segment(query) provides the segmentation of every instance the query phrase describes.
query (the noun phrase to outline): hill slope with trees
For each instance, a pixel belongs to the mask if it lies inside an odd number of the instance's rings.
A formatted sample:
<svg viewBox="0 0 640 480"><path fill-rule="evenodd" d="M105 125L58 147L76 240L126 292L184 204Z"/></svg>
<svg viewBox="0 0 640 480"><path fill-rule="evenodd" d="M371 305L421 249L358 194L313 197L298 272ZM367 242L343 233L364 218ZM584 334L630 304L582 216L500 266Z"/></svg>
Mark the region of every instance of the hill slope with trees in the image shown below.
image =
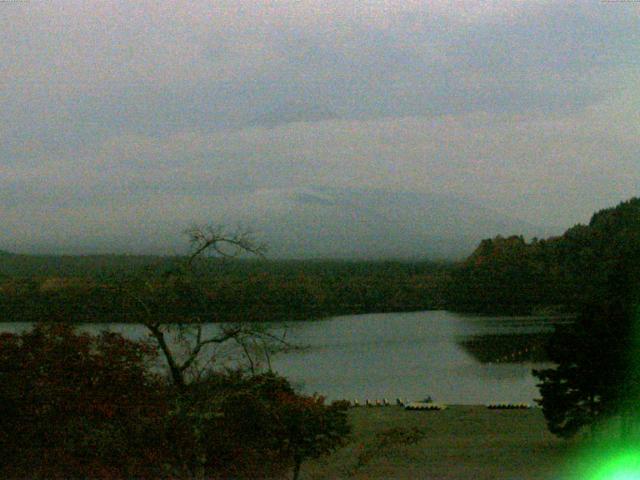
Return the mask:
<svg viewBox="0 0 640 480"><path fill-rule="evenodd" d="M447 307L455 310L485 313L494 313L573 312L579 304L598 295L608 283L611 273L636 260L638 246L640 242L640 199L634 198L615 207L595 213L588 225L577 225L567 230L562 236L528 242L521 236L501 237L484 240L468 258L451 271L446 290Z"/></svg>
<svg viewBox="0 0 640 480"><path fill-rule="evenodd" d="M553 368L534 372L540 380L541 405L550 430L557 435L565 437L573 436L586 426L594 427L599 422L618 416L621 420L621 439L628 442L634 434L637 441L639 419L637 413L637 406L640 399L640 330L638 324L640 320L640 199L633 199L618 206L596 213L587 227L575 227L566 233L560 245L566 276L573 280L575 291L573 308L579 314L574 324L558 327L548 347L549 358L557 365Z"/></svg>

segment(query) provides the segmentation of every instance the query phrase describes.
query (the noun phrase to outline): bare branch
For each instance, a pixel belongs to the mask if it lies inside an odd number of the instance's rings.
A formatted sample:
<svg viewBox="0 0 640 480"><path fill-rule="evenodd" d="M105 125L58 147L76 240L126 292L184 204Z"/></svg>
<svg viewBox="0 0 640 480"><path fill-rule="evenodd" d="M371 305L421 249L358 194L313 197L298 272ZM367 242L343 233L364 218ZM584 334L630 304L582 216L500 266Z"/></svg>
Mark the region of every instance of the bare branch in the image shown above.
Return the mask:
<svg viewBox="0 0 640 480"><path fill-rule="evenodd" d="M192 251L187 260L187 268L191 268L194 261L208 251L212 251L220 257L227 258L232 258L242 253L246 253L263 257L266 251L266 245L256 241L252 231L248 229L238 229L234 232L230 233L222 226L208 226L194 226L184 232L188 236L191 245ZM231 251L227 250L231 247Z"/></svg>
<svg viewBox="0 0 640 480"><path fill-rule="evenodd" d="M198 326L196 343L192 348L185 361L180 365L178 367L180 371L184 372L195 362L203 347L210 344L221 344L234 338L242 331L238 329L232 330L225 330L221 336L211 337L203 341L201 337L202 325Z"/></svg>
<svg viewBox="0 0 640 480"><path fill-rule="evenodd" d="M211 369L212 356L202 364L201 359L207 347L232 342L234 354L242 351L253 374L263 365L263 359L271 369L271 355L300 348L288 343L286 330L281 334L268 331L266 326L242 321L231 324L218 325L215 332L208 332L200 318L185 319L183 324L166 325L162 324L163 303L160 297L174 288L174 282L183 281L186 286L197 289L195 293L202 295L206 293L202 278L197 278L193 269L196 260L209 253L221 258L233 258L242 254L265 256L266 246L256 241L251 230L238 228L234 231L228 231L223 226L208 226L195 226L185 231L191 245L191 251L183 266L169 276L154 279L150 276L152 272L135 284L118 286L124 293L140 306L143 314L142 322L155 340L167 363L173 382L178 389L184 391L188 385L187 375L197 378L202 374L202 369ZM177 335L177 344L172 343L173 335Z"/></svg>
<svg viewBox="0 0 640 480"><path fill-rule="evenodd" d="M185 382L183 372L176 362L175 357L168 345L164 336L164 331L163 333L158 324L145 323L145 324L156 340L168 364L172 377L174 383L178 389L183 390L187 387Z"/></svg>

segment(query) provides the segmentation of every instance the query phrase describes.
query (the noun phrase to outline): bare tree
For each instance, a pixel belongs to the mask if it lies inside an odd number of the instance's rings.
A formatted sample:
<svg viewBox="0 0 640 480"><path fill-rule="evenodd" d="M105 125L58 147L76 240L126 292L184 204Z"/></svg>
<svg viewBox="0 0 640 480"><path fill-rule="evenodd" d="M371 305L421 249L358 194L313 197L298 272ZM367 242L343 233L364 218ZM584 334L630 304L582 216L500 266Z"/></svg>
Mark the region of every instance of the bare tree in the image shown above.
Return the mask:
<svg viewBox="0 0 640 480"><path fill-rule="evenodd" d="M204 309L206 294L206 279L197 272L197 263L207 256L211 256L226 259L246 254L262 257L266 250L265 246L255 241L250 230L228 231L222 227L208 226L194 226L186 231L192 250L179 267L156 277L150 272L140 279L121 283L118 288L130 302L129 307L137 312L139 321L145 326L157 344L168 367L171 380L178 394L173 415L190 424L195 444L187 451L181 451L180 442L175 442L175 455L183 462L182 472L176 472L191 478L204 479L207 456L206 442L201 427L202 420L212 413L191 405L189 384L202 379L203 375L215 368L217 359L212 356L212 349L224 346L235 346L248 366L248 370L255 375L263 365L270 369L272 354L296 348L287 341L286 330L277 332L258 322L251 322L240 319L232 322L208 323ZM196 311L195 315L190 313L168 322L163 310L167 304L167 297L174 295L176 300L180 301L180 291L190 293L194 304L186 307ZM207 402L210 408L215 408L213 403Z"/></svg>
<svg viewBox="0 0 640 480"><path fill-rule="evenodd" d="M265 245L255 241L251 231L239 229L231 232L220 226L194 226L184 232L189 238L191 250L183 265L160 281L154 282L147 278L135 288L121 286L121 291L137 304L142 315L141 321L155 340L167 364L172 381L179 391L185 391L190 378L198 378L204 370L212 366L210 358L203 360L204 353L212 347L227 344L235 344L243 353L249 369L254 374L263 363L270 369L271 365L271 356L275 353L291 350L295 347L289 343L286 337L286 331L275 333L261 324L253 322L237 321L217 324L215 328L206 328L206 320L199 316L181 319L179 323L171 323L163 322L163 317L150 299L164 294L173 287L176 279L187 284L196 294L199 299L204 296L204 281L196 273L196 263L208 254L223 259L233 258L245 254L263 257L266 250Z"/></svg>
<svg viewBox="0 0 640 480"><path fill-rule="evenodd" d="M252 254L258 256L263 257L266 252L266 245L256 241L251 230L238 228L235 232L229 232L222 226L199 226L195 225L184 232L189 238L192 250L187 261L187 267L191 268L196 260L209 253L225 258L235 257L242 254Z"/></svg>

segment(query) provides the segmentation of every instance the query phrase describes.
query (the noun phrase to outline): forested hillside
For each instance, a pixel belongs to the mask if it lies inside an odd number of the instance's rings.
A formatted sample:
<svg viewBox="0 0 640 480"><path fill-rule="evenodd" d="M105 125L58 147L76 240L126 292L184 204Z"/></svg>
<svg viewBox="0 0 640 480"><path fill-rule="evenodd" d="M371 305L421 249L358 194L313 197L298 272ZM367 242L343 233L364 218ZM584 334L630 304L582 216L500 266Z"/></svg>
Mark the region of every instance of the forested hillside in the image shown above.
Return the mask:
<svg viewBox="0 0 640 480"><path fill-rule="evenodd" d="M259 320L303 320L334 314L416 310L442 308L444 304L443 287L448 265L435 263L316 261L219 260L206 258L196 266L195 276L188 285L178 278L170 279L185 261L179 257L100 256L90 257L46 257L7 255L0 258L0 309L3 321L52 320L89 321L135 321L139 313L127 294L146 282L154 286L156 311L162 311L165 320L174 321L197 317L205 321L220 321L244 319Z"/></svg>
<svg viewBox="0 0 640 480"><path fill-rule="evenodd" d="M462 311L512 313L529 313L536 310L557 312L572 311L574 305L583 303L585 299L592 299L604 290L613 274L628 265L639 261L640 243L640 199L635 198L594 214L588 225L577 225L566 231L564 235L543 240L535 239L528 243L520 236L500 237L483 241L465 261L452 270L446 290L447 303L450 308Z"/></svg>

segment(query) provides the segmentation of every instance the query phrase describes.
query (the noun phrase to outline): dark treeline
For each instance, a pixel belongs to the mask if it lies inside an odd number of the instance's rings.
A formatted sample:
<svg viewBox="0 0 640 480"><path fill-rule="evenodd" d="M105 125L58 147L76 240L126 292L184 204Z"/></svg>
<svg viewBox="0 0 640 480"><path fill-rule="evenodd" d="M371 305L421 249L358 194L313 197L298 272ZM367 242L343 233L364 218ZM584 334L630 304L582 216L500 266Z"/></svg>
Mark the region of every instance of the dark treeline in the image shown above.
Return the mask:
<svg viewBox="0 0 640 480"><path fill-rule="evenodd" d="M136 321L136 310L123 301L121 286L135 278L164 285L156 311L163 313L168 321L194 316L204 321L249 320L299 320L339 314L440 309L491 314L573 314L576 306L597 294L608 281L608 276L625 251L638 245L640 234L640 199L634 199L594 214L589 224L573 226L561 236L527 241L521 236L501 237L483 240L468 258L458 264L429 262L317 260L313 261L203 258L194 268L199 279L197 299L191 286L177 284L169 293L166 279L184 263L185 257L121 256L39 256L0 254L0 309L3 321L30 320L62 318L78 321Z"/></svg>
<svg viewBox="0 0 640 480"><path fill-rule="evenodd" d="M638 339L638 321L640 317L640 199L633 199L616 207L596 213L588 226L578 226L571 229L559 240L556 248L566 277L572 281L573 308L577 314L575 321L570 324L558 327L547 347L548 356L556 367L533 372L540 381L541 405L550 430L559 436L570 437L577 434L586 426L590 426L591 436L595 436L599 423L619 417L620 439L624 446L640 439L640 419L637 407L640 397L640 371L637 360L640 356L640 343Z"/></svg>
<svg viewBox="0 0 640 480"><path fill-rule="evenodd" d="M528 242L520 236L502 237L482 241L473 254L451 271L446 290L446 298L449 306L457 310L484 313L559 313L574 312L576 307L601 295L620 265L631 261L640 244L640 199L635 198L614 207L595 213L588 225L576 225L565 232L562 236Z"/></svg>
<svg viewBox="0 0 640 480"><path fill-rule="evenodd" d="M136 321L137 314L135 306L123 296L122 286L136 281L155 282L162 287L158 293L156 311L161 311L168 321L194 316L205 321L250 320L294 320L314 318L335 314L417 310L443 308L445 279L450 265L427 262L281 261L238 259L234 260L204 259L195 266L198 281L197 296L192 285L166 280L185 263L182 257L102 256L48 256L2 255L0 259L0 305L4 321L35 321L43 318L82 321Z"/></svg>

